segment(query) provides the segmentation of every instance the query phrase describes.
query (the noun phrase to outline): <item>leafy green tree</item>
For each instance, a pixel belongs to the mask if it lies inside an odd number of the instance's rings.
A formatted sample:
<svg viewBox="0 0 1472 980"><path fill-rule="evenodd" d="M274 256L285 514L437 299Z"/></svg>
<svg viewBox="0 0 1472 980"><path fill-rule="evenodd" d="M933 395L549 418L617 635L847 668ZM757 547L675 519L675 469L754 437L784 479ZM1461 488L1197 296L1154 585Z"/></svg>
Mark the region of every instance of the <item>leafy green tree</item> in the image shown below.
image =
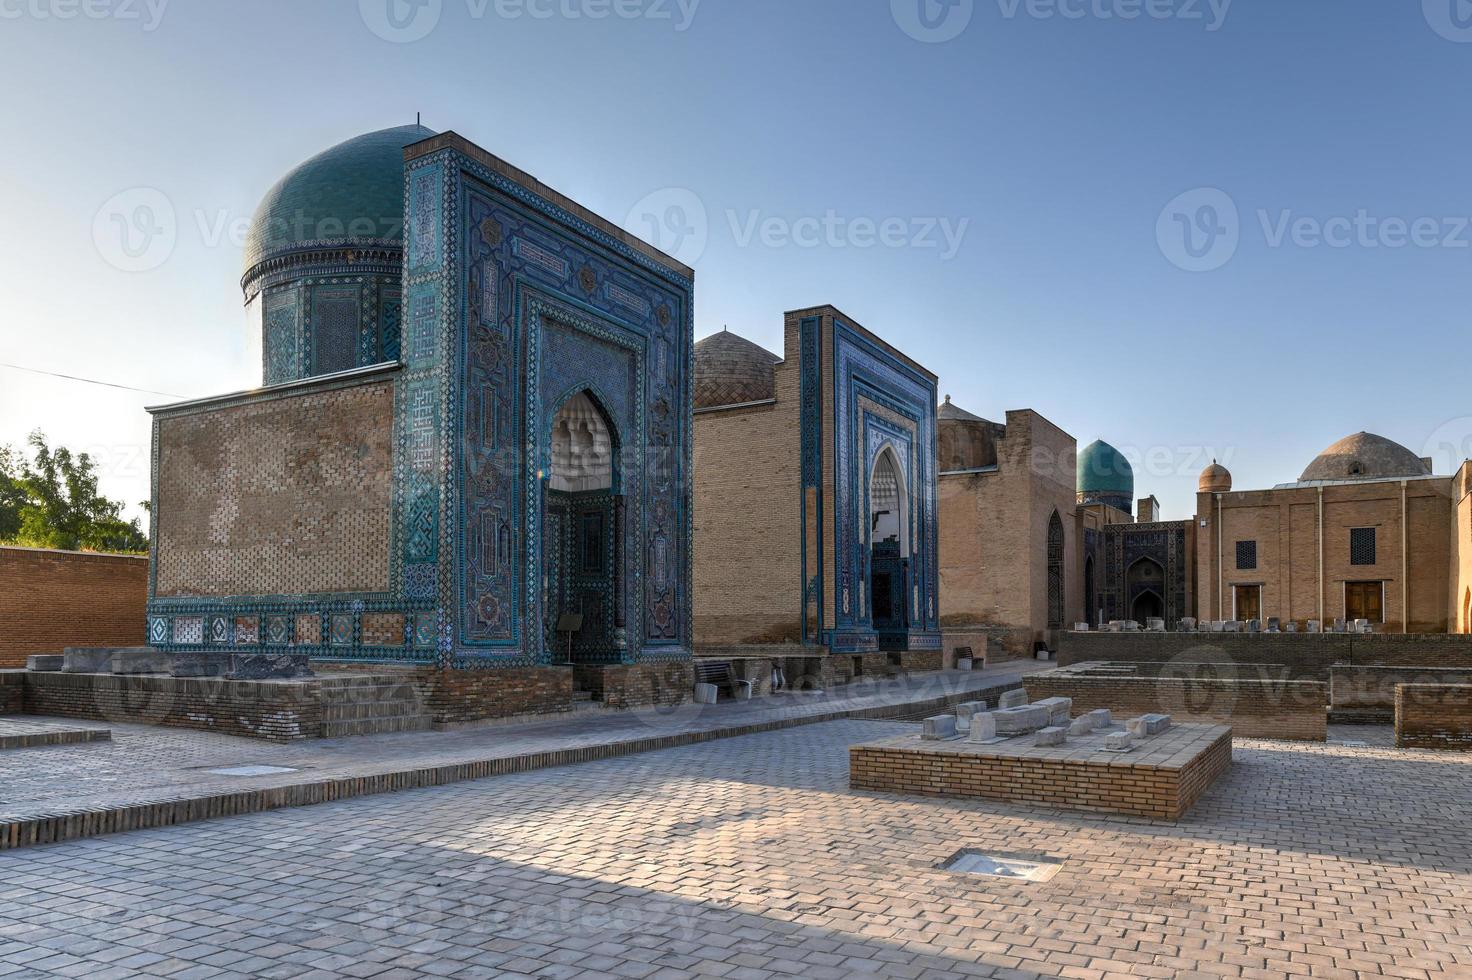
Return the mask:
<svg viewBox="0 0 1472 980"><path fill-rule="evenodd" d="M27 438L33 456L30 460L10 447L0 447L0 541L34 547L121 552L146 552L149 543L137 520L127 521L122 518L122 503L105 498L99 491L95 462L87 453L75 454L65 447L52 448L38 429Z"/></svg>

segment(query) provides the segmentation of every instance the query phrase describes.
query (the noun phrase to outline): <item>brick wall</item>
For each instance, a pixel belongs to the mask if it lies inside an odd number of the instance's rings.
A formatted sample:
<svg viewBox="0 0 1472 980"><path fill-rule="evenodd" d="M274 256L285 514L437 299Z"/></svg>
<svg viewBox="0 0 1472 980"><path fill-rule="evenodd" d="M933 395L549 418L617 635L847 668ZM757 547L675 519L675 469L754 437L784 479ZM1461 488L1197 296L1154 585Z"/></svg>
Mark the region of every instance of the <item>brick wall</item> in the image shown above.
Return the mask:
<svg viewBox="0 0 1472 980"><path fill-rule="evenodd" d="M24 702L24 672L0 670L0 716L22 713Z"/></svg>
<svg viewBox="0 0 1472 980"><path fill-rule="evenodd" d="M1472 685L1428 684L1403 684L1396 687L1395 706L1396 745L1400 747L1472 751Z"/></svg>
<svg viewBox="0 0 1472 980"><path fill-rule="evenodd" d="M58 653L68 646L139 646L146 643L146 616L148 561L143 557L0 547L0 667L24 667L26 655L37 653Z"/></svg>
<svg viewBox="0 0 1472 980"><path fill-rule="evenodd" d="M689 662L672 662L574 668L579 683L599 697L608 708L633 708L677 705L691 700L695 681L693 664Z"/></svg>
<svg viewBox="0 0 1472 980"><path fill-rule="evenodd" d="M1176 676L1094 676L1059 669L1025 677L1022 683L1031 701L1052 697L1072 697L1074 715L1105 707L1120 719L1154 712L1169 714L1175 721L1230 724L1238 736L1320 741L1327 738L1328 684L1318 681Z"/></svg>
<svg viewBox="0 0 1472 980"><path fill-rule="evenodd" d="M983 797L1012 803L1080 810L1121 813L1177 821L1232 763L1232 730L1222 728L1193 762L1177 770L1148 764L1131 765L1129 755L1092 760L1061 761L1039 757L985 755L978 752L941 752L884 745L858 745L850 747L850 785L852 789L933 796Z"/></svg>
<svg viewBox="0 0 1472 980"><path fill-rule="evenodd" d="M437 724L456 724L515 716L564 712L572 708L574 670L569 667L494 668L482 670L449 670L431 666L406 667L375 664L313 660L314 669L339 673L365 673L403 676L413 684L432 721Z"/></svg>
<svg viewBox="0 0 1472 980"><path fill-rule="evenodd" d="M1331 700L1336 713L1360 711L1386 716L1395 710L1397 688L1403 685L1426 685L1439 686L1472 684L1472 671L1442 668L1386 667L1366 666L1362 667L1337 667L1331 670Z"/></svg>
<svg viewBox="0 0 1472 980"><path fill-rule="evenodd" d="M270 740L289 740L320 737L322 728L322 704L316 685L309 683L246 682L154 676L48 673L26 674L24 708L30 714L195 729Z"/></svg>
<svg viewBox="0 0 1472 980"><path fill-rule="evenodd" d="M1092 661L1129 662L1187 661L1214 663L1266 663L1290 666L1327 668L1333 665L1472 668L1472 634L1383 634L1361 635L1342 634L1110 633L1068 633L1059 636L1058 662L1060 666Z"/></svg>
<svg viewBox="0 0 1472 980"><path fill-rule="evenodd" d="M382 592L388 590L390 531L394 382L377 377L362 383L160 415L155 421L158 459L157 506L154 521L157 549L157 596L244 596Z"/></svg>

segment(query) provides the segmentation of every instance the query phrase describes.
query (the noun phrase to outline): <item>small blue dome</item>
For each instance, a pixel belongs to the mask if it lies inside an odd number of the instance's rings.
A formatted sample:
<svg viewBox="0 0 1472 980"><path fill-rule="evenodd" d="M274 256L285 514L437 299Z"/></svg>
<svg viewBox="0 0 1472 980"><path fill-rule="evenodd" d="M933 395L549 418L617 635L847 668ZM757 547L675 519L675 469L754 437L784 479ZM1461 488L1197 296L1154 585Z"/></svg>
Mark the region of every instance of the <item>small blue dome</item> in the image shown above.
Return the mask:
<svg viewBox="0 0 1472 980"><path fill-rule="evenodd" d="M1133 499L1134 489L1133 470L1127 459L1114 447L1097 439L1078 453L1076 489L1079 494L1110 494Z"/></svg>
<svg viewBox="0 0 1472 980"><path fill-rule="evenodd" d="M337 144L293 168L265 194L255 214L245 248L246 274L263 260L307 245L402 242L404 211L404 147L435 135L433 131L417 124L371 132Z"/></svg>

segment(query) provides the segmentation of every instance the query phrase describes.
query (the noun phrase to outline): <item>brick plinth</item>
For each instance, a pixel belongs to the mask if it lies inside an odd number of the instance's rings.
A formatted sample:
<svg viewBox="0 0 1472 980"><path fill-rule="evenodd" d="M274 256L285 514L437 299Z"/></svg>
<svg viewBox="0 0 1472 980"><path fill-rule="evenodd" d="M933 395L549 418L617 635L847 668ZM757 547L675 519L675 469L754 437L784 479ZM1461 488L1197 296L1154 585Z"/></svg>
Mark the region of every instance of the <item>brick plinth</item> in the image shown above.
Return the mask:
<svg viewBox="0 0 1472 980"><path fill-rule="evenodd" d="M691 699L695 681L693 664L687 660L678 662L599 666L580 666L573 668L579 685L590 691L608 707L617 708L659 707L677 705Z"/></svg>
<svg viewBox="0 0 1472 980"><path fill-rule="evenodd" d="M1086 664L1030 675L1023 680L1030 701L1051 697L1072 697L1074 716L1105 707L1118 718L1149 713L1169 714L1178 722L1229 724L1239 736L1316 741L1326 741L1329 686L1321 681L1284 679L1270 676L1253 676L1245 669L1235 676L1185 674L1192 665L1173 665L1172 674L1134 674L1128 664Z"/></svg>
<svg viewBox="0 0 1472 980"><path fill-rule="evenodd" d="M1372 634L1368 635L1287 633L1079 633L1070 631L1059 635L1058 663L1062 666L1091 661L1132 662L1227 662L1272 664L1308 668L1326 668L1336 665L1403 667L1472 668L1472 634Z"/></svg>
<svg viewBox="0 0 1472 980"><path fill-rule="evenodd" d="M907 651L900 653L900 659L901 669L908 671L937 671L943 669L944 652L940 650L929 650L925 651Z"/></svg>
<svg viewBox="0 0 1472 980"><path fill-rule="evenodd" d="M1472 685L1450 684L1404 684L1397 686L1395 694L1395 718L1396 744L1400 747L1472 751Z"/></svg>
<svg viewBox="0 0 1472 980"><path fill-rule="evenodd" d="M960 740L927 743L911 734L850 747L850 787L859 790L933 796L980 797L1014 803L1098 812L1120 813L1173 821L1181 819L1206 789L1230 767L1232 760L1232 728L1225 726L1179 725L1160 735L1151 737L1130 753L1115 754L1099 750L1100 735L1071 740L1056 748L1035 748L1031 737L1017 737L991 746Z"/></svg>
<svg viewBox="0 0 1472 980"><path fill-rule="evenodd" d="M27 654L60 653L65 647L136 646L146 644L146 618L148 559L143 557L0 547L0 668L24 667Z"/></svg>
<svg viewBox="0 0 1472 980"><path fill-rule="evenodd" d="M0 670L0 715L20 714L23 710L24 696L24 684L25 672L17 670Z"/></svg>

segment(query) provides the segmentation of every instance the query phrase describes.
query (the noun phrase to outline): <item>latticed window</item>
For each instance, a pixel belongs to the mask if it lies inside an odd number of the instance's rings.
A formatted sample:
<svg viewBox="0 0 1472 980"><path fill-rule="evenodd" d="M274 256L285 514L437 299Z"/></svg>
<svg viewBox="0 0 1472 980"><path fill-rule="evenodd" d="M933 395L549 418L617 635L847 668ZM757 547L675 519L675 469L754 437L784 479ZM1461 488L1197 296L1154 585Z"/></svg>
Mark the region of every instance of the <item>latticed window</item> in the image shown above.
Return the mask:
<svg viewBox="0 0 1472 980"><path fill-rule="evenodd" d="M1350 530L1350 560L1352 565L1373 565L1377 563L1376 548L1376 528L1355 528Z"/></svg>
<svg viewBox="0 0 1472 980"><path fill-rule="evenodd" d="M1064 625L1065 610L1064 597L1064 535L1062 522L1056 510L1050 520L1048 530L1047 560L1048 602L1048 628L1061 629Z"/></svg>
<svg viewBox="0 0 1472 980"><path fill-rule="evenodd" d="M1236 569L1241 570L1251 570L1257 568L1257 545L1256 540L1250 541L1237 541L1236 546Z"/></svg>

